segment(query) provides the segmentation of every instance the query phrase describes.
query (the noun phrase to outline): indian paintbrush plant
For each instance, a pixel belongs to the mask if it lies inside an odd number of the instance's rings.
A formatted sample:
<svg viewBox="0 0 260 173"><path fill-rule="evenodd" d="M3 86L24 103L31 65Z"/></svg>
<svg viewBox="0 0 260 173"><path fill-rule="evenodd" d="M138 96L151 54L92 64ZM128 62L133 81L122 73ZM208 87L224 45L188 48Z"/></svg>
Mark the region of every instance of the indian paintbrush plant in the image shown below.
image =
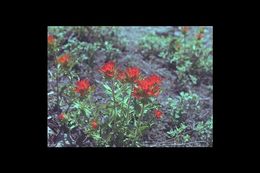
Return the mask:
<svg viewBox="0 0 260 173"><path fill-rule="evenodd" d="M66 121L65 121L70 129L79 128L83 131L87 137L92 138L95 142L96 146L140 146L140 139L148 129L152 127L155 121L159 121L163 115L155 98L161 93L160 85L162 81L161 77L155 74L151 74L150 76L142 76L141 71L138 67L128 67L124 70L117 67L114 61L109 61L99 68L99 72L103 76L103 80L98 87L102 88L106 96L106 100L103 104L96 101L92 97L95 91L95 87L90 83L88 79L83 79L75 82L73 90L74 94L71 93L71 110L66 113ZM59 60L66 64L66 58Z"/></svg>

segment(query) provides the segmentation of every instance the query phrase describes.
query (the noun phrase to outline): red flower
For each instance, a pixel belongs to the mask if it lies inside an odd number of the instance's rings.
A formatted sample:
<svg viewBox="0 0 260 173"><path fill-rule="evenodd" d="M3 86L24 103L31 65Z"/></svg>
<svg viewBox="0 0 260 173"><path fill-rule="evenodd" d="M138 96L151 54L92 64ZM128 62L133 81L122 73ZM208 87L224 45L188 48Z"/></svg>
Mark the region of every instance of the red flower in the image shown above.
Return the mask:
<svg viewBox="0 0 260 173"><path fill-rule="evenodd" d="M106 63L100 68L100 72L104 73L106 76L111 78L112 77L115 75L115 63L112 61L110 61Z"/></svg>
<svg viewBox="0 0 260 173"><path fill-rule="evenodd" d="M196 36L197 40L201 40L204 36L203 32L204 34L204 27L200 27L198 34Z"/></svg>
<svg viewBox="0 0 260 173"><path fill-rule="evenodd" d="M65 118L65 116L62 112L59 116L58 114L58 119L60 120L64 120Z"/></svg>
<svg viewBox="0 0 260 173"><path fill-rule="evenodd" d="M189 27L188 26L184 26L183 28L182 26L182 33L185 34L189 31Z"/></svg>
<svg viewBox="0 0 260 173"><path fill-rule="evenodd" d="M150 79L151 83L156 84L160 84L162 80L160 77L154 74L153 74L149 76L148 79L149 81Z"/></svg>
<svg viewBox="0 0 260 173"><path fill-rule="evenodd" d="M68 54L65 54L61 56L57 59L58 63L65 65L69 62L69 58L70 59Z"/></svg>
<svg viewBox="0 0 260 173"><path fill-rule="evenodd" d="M126 74L128 79L130 82L134 82L139 78L140 74L140 69L136 67L128 67L126 70Z"/></svg>
<svg viewBox="0 0 260 173"><path fill-rule="evenodd" d="M99 126L98 125L96 121L94 119L91 123L92 128L95 129Z"/></svg>
<svg viewBox="0 0 260 173"><path fill-rule="evenodd" d="M134 87L134 89L132 94L136 99L147 98L145 97L155 96L155 97L159 95L160 91L160 89L159 85L161 82L161 78L159 76L155 75L152 75L136 82L137 83L137 87Z"/></svg>
<svg viewBox="0 0 260 173"><path fill-rule="evenodd" d="M204 34L202 33L198 33L200 34L197 34L196 38L199 40L203 38L204 36Z"/></svg>
<svg viewBox="0 0 260 173"><path fill-rule="evenodd" d="M53 44L55 40L54 36L52 35L48 35L48 44Z"/></svg>
<svg viewBox="0 0 260 173"><path fill-rule="evenodd" d="M162 117L163 113L159 110L155 110L154 112L157 119L160 119Z"/></svg>
<svg viewBox="0 0 260 173"><path fill-rule="evenodd" d="M124 71L120 71L119 69L117 76L117 80L119 80L123 82L126 80L126 75Z"/></svg>
<svg viewBox="0 0 260 173"><path fill-rule="evenodd" d="M88 80L79 80L81 81L77 81L76 83L76 87L75 90L74 88L75 92L82 94L80 95L82 96L87 93L90 87L90 84Z"/></svg>

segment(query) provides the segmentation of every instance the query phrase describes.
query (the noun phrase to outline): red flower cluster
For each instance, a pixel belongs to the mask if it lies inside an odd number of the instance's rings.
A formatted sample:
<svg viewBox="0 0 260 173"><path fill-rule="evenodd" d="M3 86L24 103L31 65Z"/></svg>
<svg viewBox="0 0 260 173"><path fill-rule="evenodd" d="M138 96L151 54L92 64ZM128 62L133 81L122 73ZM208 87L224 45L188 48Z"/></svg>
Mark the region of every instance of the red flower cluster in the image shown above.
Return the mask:
<svg viewBox="0 0 260 173"><path fill-rule="evenodd" d="M122 82L126 80L126 73L124 71L118 70L117 77L118 80L122 81Z"/></svg>
<svg viewBox="0 0 260 173"><path fill-rule="evenodd" d="M154 74L153 74L148 77L146 78L149 80L151 80L151 83L158 84L160 84L162 80L161 77L158 76Z"/></svg>
<svg viewBox="0 0 260 173"><path fill-rule="evenodd" d="M65 116L62 112L59 116L58 114L58 119L60 120L64 120L65 118Z"/></svg>
<svg viewBox="0 0 260 173"><path fill-rule="evenodd" d="M112 78L115 74L116 73L115 68L115 63L112 61L110 61L106 63L100 68L100 72L104 73L105 75L106 76Z"/></svg>
<svg viewBox="0 0 260 173"><path fill-rule="evenodd" d="M139 78L140 74L140 69L136 67L129 67L126 69L126 73L128 80L134 82Z"/></svg>
<svg viewBox="0 0 260 173"><path fill-rule="evenodd" d="M140 74L140 69L136 67L129 67L124 71L118 71L117 78L119 80L123 82L127 81L128 82L136 82L137 80L138 78L139 80Z"/></svg>
<svg viewBox="0 0 260 173"><path fill-rule="evenodd" d="M140 77L141 72L139 68L135 67L129 67L124 71L115 69L115 63L111 61L109 61L100 68L100 72L104 73L105 75L106 76L111 78L112 77L116 76L116 79L120 80L122 82L132 82L138 85L134 87L132 94L135 98L140 99L152 96L158 96L160 92L160 88L159 85L160 84L162 80L159 76L155 75L154 74L141 80Z"/></svg>
<svg viewBox="0 0 260 173"><path fill-rule="evenodd" d="M109 61L102 66L99 71L105 75L107 77L111 78L115 76L116 76L116 79L121 81L122 82L133 82L137 81L138 78L139 80L140 74L140 69L136 67L129 67L124 71L117 69L116 70L115 63L113 61Z"/></svg>
<svg viewBox="0 0 260 173"><path fill-rule="evenodd" d="M81 80L76 82L76 86L74 90L75 92L80 93L81 97L82 96L87 93L90 87L90 84L88 80Z"/></svg>
<svg viewBox="0 0 260 173"><path fill-rule="evenodd" d="M137 87L134 87L133 93L132 94L136 99L140 99L145 98L152 96L158 96L160 92L160 89L159 84L160 84L162 80L159 76L155 75L152 75L136 82L137 83Z"/></svg>
<svg viewBox="0 0 260 173"><path fill-rule="evenodd" d="M58 63L65 65L69 62L69 58L70 59L68 54L65 54L61 56L57 59Z"/></svg>
<svg viewBox="0 0 260 173"><path fill-rule="evenodd" d="M157 119L160 119L162 117L163 113L159 110L155 110L154 112Z"/></svg>
<svg viewBox="0 0 260 173"><path fill-rule="evenodd" d="M95 129L99 126L98 125L96 121L94 119L91 123L92 128Z"/></svg>
<svg viewBox="0 0 260 173"><path fill-rule="evenodd" d="M55 40L54 36L52 35L48 35L48 44L53 44Z"/></svg>

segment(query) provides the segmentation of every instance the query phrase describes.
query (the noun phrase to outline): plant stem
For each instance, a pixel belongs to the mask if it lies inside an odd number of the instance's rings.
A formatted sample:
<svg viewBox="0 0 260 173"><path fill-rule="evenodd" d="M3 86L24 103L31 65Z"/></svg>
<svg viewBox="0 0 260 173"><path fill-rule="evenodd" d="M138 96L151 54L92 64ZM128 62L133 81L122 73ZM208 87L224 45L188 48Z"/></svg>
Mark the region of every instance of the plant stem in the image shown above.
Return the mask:
<svg viewBox="0 0 260 173"><path fill-rule="evenodd" d="M58 88L59 76L59 70L58 65L59 65L57 62L57 69L56 78L56 82L57 96L56 100L57 99L56 105L59 106L59 92ZM54 49L54 53L55 61L55 63L57 59L55 58L57 58L57 54L56 49Z"/></svg>
<svg viewBox="0 0 260 173"><path fill-rule="evenodd" d="M74 100L69 103L68 102L66 98L64 99L67 104L68 105L69 105L66 110L65 113L67 113L69 109L75 100Z"/></svg>
<svg viewBox="0 0 260 173"><path fill-rule="evenodd" d="M129 99L127 105L128 103L127 108L127 117L126 115L127 119L128 121L129 119L129 111L131 110L129 110L131 98L131 94L132 95L130 91ZM131 92L133 89L134 85L132 82L131 87Z"/></svg>
<svg viewBox="0 0 260 173"><path fill-rule="evenodd" d="M142 108L140 118L143 116L145 103L143 101L142 103Z"/></svg>
<svg viewBox="0 0 260 173"><path fill-rule="evenodd" d="M59 73L58 64L57 66L57 75L56 73L57 77L56 75L56 82L57 92L57 96L56 100L57 98L57 103L56 103L58 107L59 105L59 92L58 85L59 79L59 75L58 71Z"/></svg>
<svg viewBox="0 0 260 173"><path fill-rule="evenodd" d="M114 105L114 113L116 109L115 93L114 92L115 89L114 86L114 79L112 79L112 94Z"/></svg>
<svg viewBox="0 0 260 173"><path fill-rule="evenodd" d="M140 132L139 125L141 124L138 123L139 122L141 121L140 118L143 117L144 112L144 108L145 104L146 103L142 102L142 106L141 113L139 119L139 121L137 122L137 125L135 133L134 142L134 144L137 140L138 134Z"/></svg>

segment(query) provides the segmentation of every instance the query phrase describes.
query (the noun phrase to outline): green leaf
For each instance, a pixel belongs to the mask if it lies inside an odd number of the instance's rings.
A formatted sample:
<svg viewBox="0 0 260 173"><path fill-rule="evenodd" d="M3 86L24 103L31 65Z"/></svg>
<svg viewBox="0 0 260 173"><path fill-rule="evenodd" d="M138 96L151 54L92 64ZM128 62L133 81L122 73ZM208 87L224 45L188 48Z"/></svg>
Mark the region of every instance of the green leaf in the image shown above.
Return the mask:
<svg viewBox="0 0 260 173"><path fill-rule="evenodd" d="M116 100L120 98L122 94L121 92L117 92L116 90L115 95Z"/></svg>
<svg viewBox="0 0 260 173"><path fill-rule="evenodd" d="M106 84L103 84L104 87L107 91L112 92L112 89L110 88L111 87Z"/></svg>
<svg viewBox="0 0 260 173"><path fill-rule="evenodd" d="M94 139L98 141L98 140L102 139L100 135L101 134L94 134L93 137Z"/></svg>
<svg viewBox="0 0 260 173"><path fill-rule="evenodd" d="M109 122L108 125L111 129L112 127L112 122Z"/></svg>
<svg viewBox="0 0 260 173"><path fill-rule="evenodd" d="M135 137L134 134L130 134L129 133L128 138L134 138Z"/></svg>
<svg viewBox="0 0 260 173"><path fill-rule="evenodd" d="M178 119L180 117L179 114L175 113L175 118Z"/></svg>
<svg viewBox="0 0 260 173"><path fill-rule="evenodd" d="M73 106L71 107L78 109L82 108L81 107L81 104L79 102L75 102Z"/></svg>
<svg viewBox="0 0 260 173"><path fill-rule="evenodd" d="M176 131L175 130L171 130L166 133L168 134L172 137L175 137L176 135Z"/></svg>
<svg viewBox="0 0 260 173"><path fill-rule="evenodd" d="M138 104L136 100L134 100L134 104L133 104L135 112L138 113L141 111L141 106Z"/></svg>
<svg viewBox="0 0 260 173"><path fill-rule="evenodd" d="M184 130L187 126L185 124L181 123L181 129Z"/></svg>
<svg viewBox="0 0 260 173"><path fill-rule="evenodd" d="M134 125L136 128L137 124L137 121L135 119L134 121Z"/></svg>
<svg viewBox="0 0 260 173"><path fill-rule="evenodd" d="M140 127L140 131L142 132L148 128L150 127L147 125L145 125Z"/></svg>
<svg viewBox="0 0 260 173"><path fill-rule="evenodd" d="M70 131L71 130L76 127L75 123L74 125L70 126L69 127Z"/></svg>
<svg viewBox="0 0 260 173"><path fill-rule="evenodd" d="M129 98L125 98L123 101L124 106L127 106Z"/></svg>
<svg viewBox="0 0 260 173"><path fill-rule="evenodd" d="M184 137L183 135L184 142L188 142L190 139L190 137L187 133Z"/></svg>
<svg viewBox="0 0 260 173"><path fill-rule="evenodd" d="M86 116L89 117L91 113L91 111L87 108L85 108L84 111Z"/></svg>
<svg viewBox="0 0 260 173"><path fill-rule="evenodd" d="M193 84L196 84L197 82L197 78L195 76L189 75L190 78Z"/></svg>

